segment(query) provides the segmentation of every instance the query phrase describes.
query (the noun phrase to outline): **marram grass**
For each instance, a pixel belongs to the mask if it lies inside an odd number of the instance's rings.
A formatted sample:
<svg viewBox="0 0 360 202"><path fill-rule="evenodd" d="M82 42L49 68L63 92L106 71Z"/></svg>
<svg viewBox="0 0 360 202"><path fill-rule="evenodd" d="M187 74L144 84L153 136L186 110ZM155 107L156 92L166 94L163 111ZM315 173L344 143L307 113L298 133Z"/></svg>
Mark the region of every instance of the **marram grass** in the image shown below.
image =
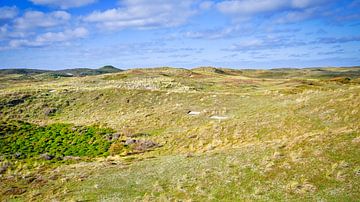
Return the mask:
<svg viewBox="0 0 360 202"><path fill-rule="evenodd" d="M3 124L20 120L40 128L57 127L81 128L94 127L107 132L88 142L91 146L97 139L104 148L103 153L86 152L80 160L70 161L45 161L34 158L42 152L34 153L31 158L19 159L8 159L2 152L1 165L12 165L0 178L1 200L36 201L58 200L63 201L177 201L360 201L360 71L359 67L347 68L327 68L264 70L244 70L216 69L207 67L190 70L170 68L139 69L104 75L53 79L39 76L22 77L18 75L1 75L0 111ZM128 139L132 139L156 143L160 146L141 152L126 150L120 145L113 146L113 150L120 149L119 155L109 155L110 142L104 138L111 134L119 134L121 144ZM21 139L21 134L13 133L4 136L15 135L12 140ZM223 120L211 119L212 115L227 118ZM197 115L188 115L189 111L201 112ZM60 150L57 156L66 156ZM73 156L82 156L74 152ZM7 146L14 144L7 142Z"/></svg>

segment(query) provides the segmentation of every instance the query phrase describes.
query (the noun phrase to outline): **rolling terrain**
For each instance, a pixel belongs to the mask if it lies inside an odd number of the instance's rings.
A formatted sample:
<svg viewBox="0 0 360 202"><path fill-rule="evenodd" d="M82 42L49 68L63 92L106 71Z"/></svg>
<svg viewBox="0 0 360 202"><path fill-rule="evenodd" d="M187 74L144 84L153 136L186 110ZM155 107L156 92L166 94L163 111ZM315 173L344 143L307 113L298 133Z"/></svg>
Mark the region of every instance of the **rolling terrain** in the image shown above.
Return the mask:
<svg viewBox="0 0 360 202"><path fill-rule="evenodd" d="M265 70L239 70L223 68L203 67L191 69L172 68L134 69L123 71L109 67L84 75L74 70L57 71L56 74L66 75L71 72L72 76L52 76L55 72L35 70L0 70L0 201L46 201L50 200L71 201L172 201L179 200L202 201L268 201L360 201L360 67L293 69L289 68Z"/></svg>

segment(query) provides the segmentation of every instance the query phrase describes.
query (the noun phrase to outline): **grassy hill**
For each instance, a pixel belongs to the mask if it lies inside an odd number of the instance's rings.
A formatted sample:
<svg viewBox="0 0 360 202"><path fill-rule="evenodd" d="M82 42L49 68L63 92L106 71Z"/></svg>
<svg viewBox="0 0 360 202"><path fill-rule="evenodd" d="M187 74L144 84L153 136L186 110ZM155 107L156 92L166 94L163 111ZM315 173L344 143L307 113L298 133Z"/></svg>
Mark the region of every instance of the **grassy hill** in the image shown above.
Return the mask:
<svg viewBox="0 0 360 202"><path fill-rule="evenodd" d="M113 67L104 67L99 71L110 73L83 77L63 77L55 79L39 76L33 81L26 79L19 79L17 74L7 74L0 77L0 147L0 190L0 200L34 201L67 200L135 201L139 200L162 201L182 200L205 201L301 201L360 201L360 67L256 70L237 70L224 68L204 67L189 70L173 68L135 69L112 73Z"/></svg>
<svg viewBox="0 0 360 202"><path fill-rule="evenodd" d="M31 76L36 76L36 75L44 77L48 76L53 77L73 77L73 76L77 77L81 76L98 75L102 74L119 72L123 71L112 66L105 66L97 69L83 68L77 68L61 70L53 70L55 71L49 70L25 69L0 69L0 76L14 75Z"/></svg>
<svg viewBox="0 0 360 202"><path fill-rule="evenodd" d="M23 69L19 68L21 69L0 69L0 75L4 75L17 74L29 75L40 74L48 72L51 72L47 70L28 69Z"/></svg>

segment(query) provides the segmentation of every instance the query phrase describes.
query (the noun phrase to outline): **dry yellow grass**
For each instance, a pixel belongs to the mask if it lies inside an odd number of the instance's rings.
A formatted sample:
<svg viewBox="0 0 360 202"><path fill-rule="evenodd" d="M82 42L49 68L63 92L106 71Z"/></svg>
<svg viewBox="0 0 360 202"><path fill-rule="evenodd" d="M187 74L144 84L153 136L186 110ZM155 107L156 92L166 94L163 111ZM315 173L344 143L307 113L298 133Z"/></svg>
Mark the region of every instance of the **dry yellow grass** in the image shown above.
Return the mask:
<svg viewBox="0 0 360 202"><path fill-rule="evenodd" d="M341 68L290 70L244 70L240 71L225 69L219 71L209 68L191 70L162 68L133 70L120 73L78 78L63 78L55 80L41 80L35 83L24 81L13 83L7 80L0 92L2 103L27 95L32 96L23 103L13 107L5 107L1 109L2 119L19 119L41 124L63 122L81 125L97 124L113 128L123 135L125 141L127 133L144 133L149 135L138 137L159 143L163 147L144 153L130 156L99 159L91 163L83 163L57 168L60 178L47 181L46 186L35 188L21 195L20 199L48 200L52 199L67 200L102 200L106 201L161 200L227 201L242 200L289 200L356 201L360 200L360 152L359 148L360 128L360 89L358 68ZM57 108L56 114L51 116L44 115L44 108ZM210 116L225 116L227 120L213 120ZM199 111L199 115L189 116L187 111ZM50 178L54 174L45 172L43 177ZM342 79L332 79L340 77L350 77L349 81Z"/></svg>

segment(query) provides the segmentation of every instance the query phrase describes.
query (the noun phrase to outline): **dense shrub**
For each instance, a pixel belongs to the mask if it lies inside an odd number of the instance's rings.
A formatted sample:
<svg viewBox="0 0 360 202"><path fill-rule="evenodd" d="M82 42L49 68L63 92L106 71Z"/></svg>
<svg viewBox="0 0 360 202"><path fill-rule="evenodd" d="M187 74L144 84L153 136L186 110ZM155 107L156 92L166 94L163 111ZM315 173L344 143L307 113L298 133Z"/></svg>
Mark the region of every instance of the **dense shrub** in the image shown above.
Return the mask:
<svg viewBox="0 0 360 202"><path fill-rule="evenodd" d="M111 129L105 128L101 128L97 126L76 126L69 124L53 124L45 126L40 126L20 121L8 121L6 122L0 122L0 154L8 158L26 158L37 157L41 154L47 153L56 157L69 156L86 156L91 157L108 155L108 151L111 143L104 137L115 132Z"/></svg>

